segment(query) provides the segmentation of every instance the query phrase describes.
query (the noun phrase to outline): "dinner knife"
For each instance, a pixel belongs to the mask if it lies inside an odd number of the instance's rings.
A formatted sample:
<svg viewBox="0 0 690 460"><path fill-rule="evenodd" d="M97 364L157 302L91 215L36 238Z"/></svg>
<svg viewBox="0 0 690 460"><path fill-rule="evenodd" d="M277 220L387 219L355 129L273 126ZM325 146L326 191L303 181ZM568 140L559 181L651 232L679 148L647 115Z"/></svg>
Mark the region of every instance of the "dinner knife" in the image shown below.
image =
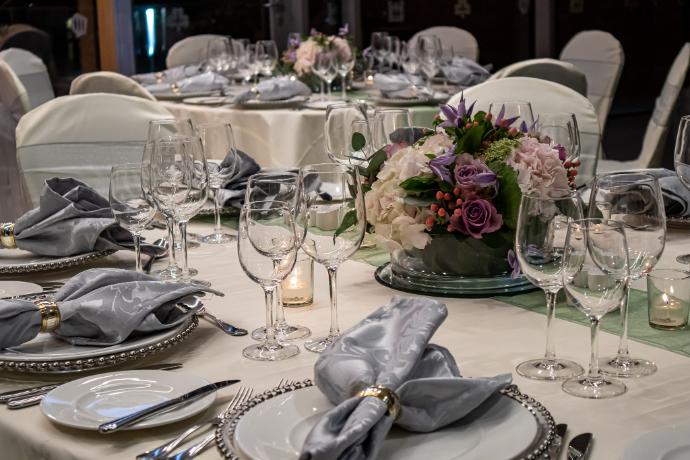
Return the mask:
<svg viewBox="0 0 690 460"><path fill-rule="evenodd" d="M582 460L586 459L590 449L592 441L592 433L584 433L574 437L570 442L568 446L567 455L568 460Z"/></svg>
<svg viewBox="0 0 690 460"><path fill-rule="evenodd" d="M203 397L220 389L234 384L240 382L240 380L226 380L205 385L192 391L175 398L152 406L136 412L102 424L98 427L98 431L105 434L114 432L131 425L145 418L158 413L172 408L180 404L194 401Z"/></svg>
<svg viewBox="0 0 690 460"><path fill-rule="evenodd" d="M555 433L554 440L552 444L549 449L549 457L553 459L557 459L562 449L565 444L565 435L567 431L567 424L561 423L555 426Z"/></svg>

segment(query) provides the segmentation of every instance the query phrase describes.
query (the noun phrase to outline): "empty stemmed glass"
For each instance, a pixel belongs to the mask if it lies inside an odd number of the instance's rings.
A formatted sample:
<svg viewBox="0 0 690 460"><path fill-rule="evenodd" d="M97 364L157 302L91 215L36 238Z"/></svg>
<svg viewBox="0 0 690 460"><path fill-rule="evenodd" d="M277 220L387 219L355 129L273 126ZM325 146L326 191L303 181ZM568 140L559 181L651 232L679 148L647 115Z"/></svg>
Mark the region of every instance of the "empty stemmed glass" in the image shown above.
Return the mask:
<svg viewBox="0 0 690 460"><path fill-rule="evenodd" d="M264 342L244 348L243 355L252 360L274 361L287 359L300 353L296 345L282 344L276 339L274 328L273 313L274 294L277 287L293 269L296 258L298 244L292 212L287 204L279 201L263 201L244 204L241 210L238 231L238 253L240 264L247 275L262 287L265 295L266 321Z"/></svg>
<svg viewBox="0 0 690 460"><path fill-rule="evenodd" d="M427 88L432 92L432 79L438 73L442 49L440 39L434 35L425 35L423 34L418 37L416 44L416 53L415 53L419 60L422 73L426 76Z"/></svg>
<svg viewBox="0 0 690 460"><path fill-rule="evenodd" d="M375 109L371 130L373 146L374 150L379 150L390 144L398 144L402 146L408 146L412 144L414 140L410 113L408 109Z"/></svg>
<svg viewBox="0 0 690 460"><path fill-rule="evenodd" d="M534 124L534 117L532 108L530 103L525 101L494 101L489 106L489 111L493 116L495 122L500 119L505 122L508 126L517 128L526 133Z"/></svg>
<svg viewBox="0 0 690 460"><path fill-rule="evenodd" d="M534 127L535 133L539 138L541 142L547 143L555 147L559 146L565 149L565 160L572 162L579 159L581 150L581 144L579 131L574 113L546 113L542 112L539 115Z"/></svg>
<svg viewBox="0 0 690 460"><path fill-rule="evenodd" d="M272 40L261 40L256 43L255 51L256 53L256 61L261 75L268 77L272 75L278 61L278 53L276 43Z"/></svg>
<svg viewBox="0 0 690 460"><path fill-rule="evenodd" d="M341 78L341 96L344 101L347 97L346 91L347 83L347 77L354 67L355 63L355 56L351 51L347 53L339 52L335 53L334 60L335 58L335 67L338 74Z"/></svg>
<svg viewBox="0 0 690 460"><path fill-rule="evenodd" d="M337 268L358 250L364 236L366 225L364 201L359 174L356 168L334 163L323 163L300 168L300 181L301 193L296 228L299 235L303 235L302 250L317 262L325 266L329 276L329 288L331 303L331 320L329 334L306 342L304 347L311 352L322 352L340 336L338 323L337 302Z"/></svg>
<svg viewBox="0 0 690 460"><path fill-rule="evenodd" d="M379 71L382 72L386 54L387 54L387 49L389 42L387 41L388 33L386 32L373 32L371 35L371 42L370 47L373 52L374 58L378 61L379 65Z"/></svg>
<svg viewBox="0 0 690 460"><path fill-rule="evenodd" d="M565 246L562 276L564 288L568 302L586 315L591 323L591 356L588 374L568 379L562 384L562 388L566 393L583 398L600 399L612 397L622 394L627 390L623 382L603 376L599 368L597 335L601 319L607 313L618 307L626 294L628 283L628 255L625 231L620 223L605 219L584 219L569 223Z"/></svg>
<svg viewBox="0 0 690 460"><path fill-rule="evenodd" d="M228 72L230 65L230 57L233 53L233 49L229 37L217 37L210 40L207 45L207 57L208 63L211 68L211 70L221 74Z"/></svg>
<svg viewBox="0 0 690 460"><path fill-rule="evenodd" d="M368 160L368 157L362 159L362 154L363 150L357 145L353 146L353 133L352 128L354 122L362 122L357 125L359 130L369 131L367 135L364 135L365 141L371 139L371 134L368 121L366 104L353 102L329 105L326 111L326 120L324 125L325 145L326 151L332 160L339 163L361 165ZM368 149L363 152L369 153Z"/></svg>
<svg viewBox="0 0 690 460"><path fill-rule="evenodd" d="M620 222L624 229L627 241L630 279L634 280L642 278L654 268L664 250L666 229L664 205L658 181L653 175L639 173L612 173L595 179L592 189L589 205L589 217L600 217ZM629 285L621 306L622 329L617 356L602 358L599 366L605 374L621 377L640 377L652 374L657 370L657 366L649 360L631 357L628 346L629 310L628 305Z"/></svg>
<svg viewBox="0 0 690 460"><path fill-rule="evenodd" d="M682 183L686 188L690 189L690 115L686 115L681 118L676 139L674 153L674 163L676 174ZM684 254L676 257L676 259L679 263L690 264L690 254Z"/></svg>
<svg viewBox="0 0 690 460"><path fill-rule="evenodd" d="M573 361L557 358L554 345L552 324L555 317L557 294L564 284L561 276L563 252L568 223L575 219L582 219L582 208L580 199L576 192L566 189L554 189L543 193L532 192L523 194L521 200L516 231L515 250L522 272L530 282L544 290L546 297L546 350L543 358L529 360L518 365L516 371L522 376L537 380L558 380L580 375L583 371L582 367Z"/></svg>
<svg viewBox="0 0 690 460"><path fill-rule="evenodd" d="M235 240L234 236L223 232L221 222L221 215L220 211L223 205L220 190L223 185L237 172L239 164L239 157L237 153L232 127L228 122L218 124L202 124L197 126L197 133L201 140L206 158L209 176L209 185L214 194L214 210L215 224L213 233L202 237L201 242L211 244L224 244ZM218 163L209 160L208 157L224 157L223 161Z"/></svg>
<svg viewBox="0 0 690 460"><path fill-rule="evenodd" d="M278 201L287 205L295 217L300 194L298 174L293 172L284 172L276 171L274 172L258 173L251 176L248 181L245 194L245 203ZM282 300L282 291L279 284L275 292L275 313L274 330L278 340L283 341L302 339L307 337L312 333L307 327L288 324L285 318L285 312ZM264 340L266 329L262 327L252 331L252 338L259 340ZM300 245L301 241L297 241L297 245Z"/></svg>
<svg viewBox="0 0 690 460"><path fill-rule="evenodd" d="M420 68L420 64L415 52L414 48L410 46L404 41L401 45L400 57L400 61L402 68L405 73L409 75L413 75L417 74Z"/></svg>
<svg viewBox="0 0 690 460"><path fill-rule="evenodd" d="M156 210L152 203L147 199L142 183L142 165L138 163L115 165L111 168L109 198L111 208L118 224L132 233L134 244L136 261L135 266L137 272L142 272L140 252L142 233L155 215Z"/></svg>
<svg viewBox="0 0 690 460"><path fill-rule="evenodd" d="M331 93L331 84L336 75L335 53L323 51L317 54L314 65L314 70L325 83L327 93L326 97L330 99Z"/></svg>

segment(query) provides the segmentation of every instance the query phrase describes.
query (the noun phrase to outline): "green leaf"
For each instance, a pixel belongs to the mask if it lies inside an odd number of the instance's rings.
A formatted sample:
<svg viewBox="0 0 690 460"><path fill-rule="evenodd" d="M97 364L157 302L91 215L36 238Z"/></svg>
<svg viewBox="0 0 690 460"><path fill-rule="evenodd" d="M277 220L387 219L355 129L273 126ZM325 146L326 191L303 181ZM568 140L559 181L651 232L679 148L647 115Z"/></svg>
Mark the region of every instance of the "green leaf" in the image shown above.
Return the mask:
<svg viewBox="0 0 690 460"><path fill-rule="evenodd" d="M359 151L363 149L365 147L366 143L366 139L362 133L356 132L352 134L352 138L351 142L353 151Z"/></svg>
<svg viewBox="0 0 690 460"><path fill-rule="evenodd" d="M501 213L503 217L503 224L511 230L515 230L517 223L520 202L522 194L517 181L517 173L513 168L501 161L495 161L488 164L491 170L496 173L500 182L498 193L493 202L496 207Z"/></svg>
<svg viewBox="0 0 690 460"><path fill-rule="evenodd" d="M372 155L369 161L369 165L367 167L366 175L369 179L369 183L372 184L376 179L377 175L387 159L387 154L382 148Z"/></svg>
<svg viewBox="0 0 690 460"><path fill-rule="evenodd" d="M334 234L333 239L334 243L337 236L338 236L354 225L358 222L357 216L356 209L352 209L346 213L342 220L340 226L336 230Z"/></svg>
<svg viewBox="0 0 690 460"><path fill-rule="evenodd" d="M459 138L457 147L455 152L466 152L471 154L476 152L480 150L485 128L483 125L477 125L479 126L468 128L470 129L465 130L465 134Z"/></svg>
<svg viewBox="0 0 690 460"><path fill-rule="evenodd" d="M407 179L400 183L400 187L409 192L419 193L436 189L438 185L434 176L416 176Z"/></svg>

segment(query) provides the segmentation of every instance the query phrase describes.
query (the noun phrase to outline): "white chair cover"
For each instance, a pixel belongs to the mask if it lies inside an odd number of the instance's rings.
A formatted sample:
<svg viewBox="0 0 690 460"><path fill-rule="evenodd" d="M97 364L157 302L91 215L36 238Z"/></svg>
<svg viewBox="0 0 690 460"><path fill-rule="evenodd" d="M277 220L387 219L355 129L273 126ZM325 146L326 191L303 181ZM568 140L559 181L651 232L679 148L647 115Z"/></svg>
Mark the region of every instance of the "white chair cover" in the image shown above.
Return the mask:
<svg viewBox="0 0 690 460"><path fill-rule="evenodd" d="M541 112L567 112L576 114L581 140L581 165L578 172L577 183L583 184L593 177L596 167L601 136L596 112L592 104L586 97L567 87L550 81L526 77L516 77L491 80L464 90L464 96L469 104L476 100L475 110L482 110L487 111L491 102L518 100L527 101L531 103L535 118ZM448 103L453 106L458 106L462 92L452 96Z"/></svg>
<svg viewBox="0 0 690 460"><path fill-rule="evenodd" d="M152 94L136 81L128 77L118 73L106 71L99 71L80 75L73 80L70 87L69 95L95 93L106 93L119 94L139 97L150 100L156 100Z"/></svg>
<svg viewBox="0 0 690 460"><path fill-rule="evenodd" d="M49 33L27 24L20 24L16 23L10 25L4 29L4 33L0 37L0 50L5 50L11 48L16 48L28 51L39 57L46 66L50 75L55 66L52 51L52 43Z"/></svg>
<svg viewBox="0 0 690 460"><path fill-rule="evenodd" d="M574 65L570 63L550 58L541 58L539 59L531 59L514 63L500 70L492 75L490 79L510 77L529 77L552 81L561 84L570 88L587 97L587 80L585 75Z"/></svg>
<svg viewBox="0 0 690 460"><path fill-rule="evenodd" d="M169 50L166 59L166 65L168 69L183 65L197 65L206 59L208 42L213 39L218 38L223 36L212 34L202 34L193 36L187 37L175 43Z"/></svg>
<svg viewBox="0 0 690 460"><path fill-rule="evenodd" d="M436 35L440 40L444 49L452 49L455 53L467 58L477 61L479 57L479 49L477 40L470 32L456 27L446 26L435 26L415 33L408 42L410 46L414 47L419 36L423 34Z"/></svg>
<svg viewBox="0 0 690 460"><path fill-rule="evenodd" d="M587 85L588 97L596 109L600 122L601 130L603 134L607 119L617 87L624 63L624 52L621 44L614 36L607 32L597 30L581 31L572 37L562 50L560 56L560 60L570 62L579 68L587 76Z"/></svg>
<svg viewBox="0 0 690 460"><path fill-rule="evenodd" d="M49 100L54 99L54 93L46 67L40 58L28 51L16 48L10 48L0 52L0 60L5 61L17 75L24 86L27 92L31 104L31 108L35 108Z"/></svg>
<svg viewBox="0 0 690 460"><path fill-rule="evenodd" d="M646 129L640 154L637 159L630 161L602 160L596 172L604 173L613 171L657 167L661 165L664 148L669 129L670 116L674 109L684 82L690 62L690 43L686 43L676 57L670 69L659 97L655 100L655 107Z"/></svg>
<svg viewBox="0 0 690 460"><path fill-rule="evenodd" d="M36 204L45 180L52 177L74 177L90 185L103 195L108 197L110 169L112 165L130 162L140 162L150 120L174 118L170 112L156 102L137 97L102 93L89 94L59 97L26 114L19 122L16 132L17 157L20 168L23 173L32 202Z"/></svg>

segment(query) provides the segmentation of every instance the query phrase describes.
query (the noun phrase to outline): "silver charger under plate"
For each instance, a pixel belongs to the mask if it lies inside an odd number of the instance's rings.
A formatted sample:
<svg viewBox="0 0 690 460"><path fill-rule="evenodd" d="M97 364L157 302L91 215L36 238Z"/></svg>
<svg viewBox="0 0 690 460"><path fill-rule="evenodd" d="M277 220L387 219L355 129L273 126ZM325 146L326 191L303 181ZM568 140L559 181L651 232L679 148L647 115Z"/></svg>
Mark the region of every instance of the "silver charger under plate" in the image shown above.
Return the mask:
<svg viewBox="0 0 690 460"><path fill-rule="evenodd" d="M85 264L91 261L105 257L112 254L117 251L111 250L97 251L78 255L61 257L39 256L30 252L19 249L0 249L0 274L17 274L48 271L59 270Z"/></svg>

